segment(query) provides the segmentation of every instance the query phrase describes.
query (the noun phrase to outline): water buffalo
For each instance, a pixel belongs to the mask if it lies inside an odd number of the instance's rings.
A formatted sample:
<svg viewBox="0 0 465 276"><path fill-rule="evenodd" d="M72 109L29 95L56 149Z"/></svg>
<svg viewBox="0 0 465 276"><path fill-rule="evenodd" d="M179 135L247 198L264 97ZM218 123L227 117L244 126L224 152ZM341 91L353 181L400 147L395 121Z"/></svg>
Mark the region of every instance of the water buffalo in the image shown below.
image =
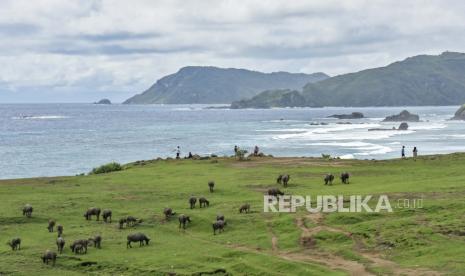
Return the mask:
<svg viewBox="0 0 465 276"><path fill-rule="evenodd" d="M100 235L97 235L91 238L89 238L89 240L94 246L94 247L99 249L101 248L101 244L102 238Z"/></svg>
<svg viewBox="0 0 465 276"><path fill-rule="evenodd" d="M271 196L278 197L280 195L284 195L284 193L278 189L276 188L272 188L268 190L268 195Z"/></svg>
<svg viewBox="0 0 465 276"><path fill-rule="evenodd" d="M327 174L324 178L325 185L332 185L332 183L334 179L334 174L333 176L330 172L329 174Z"/></svg>
<svg viewBox="0 0 465 276"><path fill-rule="evenodd" d="M348 172L345 172L341 173L341 174L340 178L342 182L342 183L347 184L349 184L349 178L350 176Z"/></svg>
<svg viewBox="0 0 465 276"><path fill-rule="evenodd" d="M61 237L63 233L63 226L59 224L58 226L57 224L57 229L58 237Z"/></svg>
<svg viewBox="0 0 465 276"><path fill-rule="evenodd" d="M210 192L213 192L214 190L215 182L213 181L209 181L208 184Z"/></svg>
<svg viewBox="0 0 465 276"><path fill-rule="evenodd" d="M244 213L249 213L250 211L250 204L246 203L247 204L243 204L239 209L240 214L241 213L246 212Z"/></svg>
<svg viewBox="0 0 465 276"><path fill-rule="evenodd" d="M48 265L50 261L52 261L52 265L55 265L56 260L57 256L57 254L56 253L49 250L48 250L44 252L41 258L43 262L43 263Z"/></svg>
<svg viewBox="0 0 465 276"><path fill-rule="evenodd" d="M206 198L202 197L201 198L200 196L199 201L200 208L204 207L208 207L209 206L209 202Z"/></svg>
<svg viewBox="0 0 465 276"><path fill-rule="evenodd" d="M20 250L21 248L21 239L19 238L13 238L12 240L7 243L11 248L14 252L16 250Z"/></svg>
<svg viewBox="0 0 465 276"><path fill-rule="evenodd" d="M30 204L26 204L23 208L22 210L23 214L23 216L25 216L29 218L32 216L33 208Z"/></svg>
<svg viewBox="0 0 465 276"><path fill-rule="evenodd" d="M82 239L80 240L75 240L71 246L70 244L70 249L71 249L73 253L82 253L86 254L87 253L87 249L90 242L88 240ZM83 251L85 252L82 252Z"/></svg>
<svg viewBox="0 0 465 276"><path fill-rule="evenodd" d="M190 197L189 199L190 209L196 208L195 207L195 205L197 201L197 198L195 197Z"/></svg>
<svg viewBox="0 0 465 276"><path fill-rule="evenodd" d="M282 182L284 187L287 187L288 185L288 183L290 179L290 175L286 174L282 176Z"/></svg>
<svg viewBox="0 0 465 276"><path fill-rule="evenodd" d="M280 174L277 179L276 182L278 184L282 184L282 180L283 176L284 175Z"/></svg>
<svg viewBox="0 0 465 276"><path fill-rule="evenodd" d="M127 227L132 227L139 223L142 223L143 221L142 219L138 219L132 216L126 216L128 217L121 218L119 221L119 228L122 229L124 225L125 223Z"/></svg>
<svg viewBox="0 0 465 276"><path fill-rule="evenodd" d="M103 217L104 222L108 222L111 223L112 221L112 211L108 209L104 209L106 210L103 210L102 215L102 219Z"/></svg>
<svg viewBox="0 0 465 276"><path fill-rule="evenodd" d="M86 220L91 220L91 218L94 214L95 215L97 219L95 220L99 221L101 210L100 208L92 207L93 208L89 208L84 214L84 218L85 216Z"/></svg>
<svg viewBox="0 0 465 276"><path fill-rule="evenodd" d="M60 254L62 253L65 245L65 241L62 237L58 237L56 241L57 249Z"/></svg>
<svg viewBox="0 0 465 276"><path fill-rule="evenodd" d="M134 234L129 234L127 237L127 248L132 248L131 243L132 242L139 242L140 244L140 246L142 246L145 240L146 245L148 245L150 240L145 234L141 233L132 233Z"/></svg>
<svg viewBox="0 0 465 276"><path fill-rule="evenodd" d="M183 229L186 229L186 224L187 222L191 223L190 217L183 214L182 214L178 217L179 223L179 228L181 228L181 225Z"/></svg>
<svg viewBox="0 0 465 276"><path fill-rule="evenodd" d="M171 208L164 208L163 212L165 216L166 221L167 220L172 216L176 214Z"/></svg>
<svg viewBox="0 0 465 276"><path fill-rule="evenodd" d="M225 219L224 215L220 214L219 213L216 217L217 222L218 220L222 220L225 221Z"/></svg>
<svg viewBox="0 0 465 276"><path fill-rule="evenodd" d="M53 220L49 220L48 222L48 226L47 228L49 232L53 232L54 231L55 221Z"/></svg>
<svg viewBox="0 0 465 276"><path fill-rule="evenodd" d="M220 233L224 231L224 227L226 224L227 223L223 220L218 220L212 224L213 232L214 230L214 235L216 235L216 234L217 229L219 233Z"/></svg>

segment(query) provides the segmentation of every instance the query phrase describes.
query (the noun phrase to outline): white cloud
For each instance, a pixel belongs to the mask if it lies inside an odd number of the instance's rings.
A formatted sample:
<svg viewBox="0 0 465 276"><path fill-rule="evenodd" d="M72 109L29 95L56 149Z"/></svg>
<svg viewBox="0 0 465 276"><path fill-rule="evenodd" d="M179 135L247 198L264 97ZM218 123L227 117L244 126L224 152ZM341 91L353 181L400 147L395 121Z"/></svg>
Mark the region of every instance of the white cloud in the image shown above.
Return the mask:
<svg viewBox="0 0 465 276"><path fill-rule="evenodd" d="M461 18L465 11L465 3L461 1L361 1L290 1L280 0L256 1L210 0L188 1L174 0L158 1L144 0L136 1L106 0L97 1L11 0L0 2L0 101L92 101L105 96L120 101L147 88L157 79L188 65L211 65L223 67L239 67L265 71L315 72L320 71L333 75L379 66L417 54L437 54L445 50L465 51L465 21Z"/></svg>

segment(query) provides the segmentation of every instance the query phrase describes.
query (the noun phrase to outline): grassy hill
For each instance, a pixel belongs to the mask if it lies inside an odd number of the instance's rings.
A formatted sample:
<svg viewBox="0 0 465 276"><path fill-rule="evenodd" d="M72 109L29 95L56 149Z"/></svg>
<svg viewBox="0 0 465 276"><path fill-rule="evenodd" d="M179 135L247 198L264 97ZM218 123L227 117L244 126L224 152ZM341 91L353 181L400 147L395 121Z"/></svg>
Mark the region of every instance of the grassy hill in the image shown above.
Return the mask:
<svg viewBox="0 0 465 276"><path fill-rule="evenodd" d="M325 106L400 106L455 105L465 102L465 81L463 77L465 73L465 53L445 52L440 55L419 55L382 67L365 70L358 72L340 75L317 82L306 84L301 93L305 100L296 102L306 106L316 107ZM283 101L274 94L272 100L261 97L262 101L271 106L290 106L288 105L280 105ZM260 107L260 103L252 100L244 100L239 103L247 107L251 106ZM284 92L281 97L286 97Z"/></svg>
<svg viewBox="0 0 465 276"><path fill-rule="evenodd" d="M216 275L244 275L348 275L375 274L436 275L440 273L460 275L465 271L465 177L464 173L465 153L437 156L425 156L416 160L363 161L353 160L326 160L315 158L261 158L242 162L231 159L146 161L127 165L123 171L87 176L23 179L0 181L0 274L13 275L75 275L90 274L119 275L165 275L169 273L188 275L210 272ZM394 213L348 213L310 214L304 210L291 214L263 213L263 193L270 187L278 187L274 177L285 172L291 175L290 187L281 189L287 194L312 195L389 195L394 208ZM143 223L131 229L118 229L117 223L106 224L101 221L86 221L82 213L91 206L113 209L113 221L129 214L144 219ZM39 257L45 249L55 249L56 233L48 233L46 226L51 217L64 226L64 237L67 243L64 253L58 257L55 267L43 265ZM74 239L89 237L96 234L103 235L102 250L90 248L87 255L73 255L68 247ZM191 216L192 224L185 230L179 230L177 218L165 222L162 209L171 206L178 214L183 213ZM336 174L348 170L352 175L350 185L344 185L337 179L333 186L323 186L322 176L329 171ZM149 246L126 248L126 236L133 232L143 232L152 238ZM423 198L424 207L420 209L396 208L397 199ZM223 233L213 236L211 225L218 213L224 214L228 225ZM189 209L188 197L205 195L210 201L210 207ZM4 242L17 236L23 239L21 251L12 251ZM34 206L33 218L22 217L21 209L26 202ZM239 215L238 207L245 202L251 203L252 213ZM208 180L216 180L215 193L209 193L207 184ZM92 266L85 262L95 262Z"/></svg>
<svg viewBox="0 0 465 276"><path fill-rule="evenodd" d="M252 97L265 90L272 89L300 89L308 83L322 80L329 77L323 73L308 74L281 72L265 73L243 69L194 66L189 66L180 69L178 72L164 77L160 79L148 89L140 94L134 96L124 102L126 104L183 104L206 103L230 103L245 98Z"/></svg>

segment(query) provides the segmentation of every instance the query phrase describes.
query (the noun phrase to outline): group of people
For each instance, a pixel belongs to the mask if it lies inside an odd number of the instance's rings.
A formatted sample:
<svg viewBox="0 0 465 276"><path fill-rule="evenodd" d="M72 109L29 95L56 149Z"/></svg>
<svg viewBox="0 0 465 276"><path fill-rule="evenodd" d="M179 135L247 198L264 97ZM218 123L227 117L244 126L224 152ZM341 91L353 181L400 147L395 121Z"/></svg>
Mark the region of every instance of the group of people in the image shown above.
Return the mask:
<svg viewBox="0 0 465 276"><path fill-rule="evenodd" d="M418 155L418 150L416 146L415 146L412 151L414 160L416 160L416 159ZM401 156L404 160L406 157L405 150L405 146L402 146L401 155Z"/></svg>
<svg viewBox="0 0 465 276"><path fill-rule="evenodd" d="M258 156L259 154L259 147L256 145L255 145L253 154L254 156ZM234 147L234 152L236 155L239 150L239 148L236 144Z"/></svg>

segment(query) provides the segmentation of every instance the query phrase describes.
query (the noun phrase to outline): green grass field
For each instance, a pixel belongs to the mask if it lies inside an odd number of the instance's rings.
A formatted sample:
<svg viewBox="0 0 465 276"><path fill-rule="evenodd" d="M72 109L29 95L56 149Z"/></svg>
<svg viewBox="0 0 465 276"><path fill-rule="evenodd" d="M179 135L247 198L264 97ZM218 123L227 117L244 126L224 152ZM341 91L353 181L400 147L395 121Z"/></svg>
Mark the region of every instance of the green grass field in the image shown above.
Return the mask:
<svg viewBox="0 0 465 276"><path fill-rule="evenodd" d="M147 161L142 164L128 164L122 172L85 176L25 179L0 181L0 275L74 275L91 274L126 275L164 275L169 274L186 275L208 273L218 275L420 275L463 275L465 271L465 153L437 156L426 156L416 160L363 161L353 160L327 160L312 158L260 158L249 161L237 161L233 159ZM263 213L263 195L269 187L278 187L274 180L279 173L289 173L292 179L288 188L281 188L286 194L305 195L388 195L394 208L393 213L348 213L310 214L303 209L295 213ZM56 233L49 233L46 228L49 218L64 226L64 237L67 243L64 253L59 256L54 267L43 264L39 256L47 249L55 249ZM74 255L68 247L73 240L89 237L99 233L103 236L102 249L90 248L87 255ZM106 224L101 221L86 221L83 216L85 209L95 207L112 209L114 223ZM190 215L192 222L186 230L179 230L177 216L166 222L161 210L170 206L178 214ZM133 249L126 249L126 235L134 232L143 232L152 239L148 247L134 244ZM324 173L331 172L337 176L341 171L348 171L352 174L350 185L343 185L337 177L333 186L323 186ZM118 229L116 221L128 214L144 219L143 223L131 229ZM191 195L208 197L211 207L189 210L188 199ZM211 225L218 213L224 214L228 224L223 233L214 236ZM423 198L423 208L396 208L397 199ZM12 251L5 242L15 237L23 239L21 251ZM23 218L21 210L26 202L35 207L32 218ZM251 203L252 213L239 215L238 209L242 203ZM210 179L216 182L215 192L210 194L207 184ZM93 265L82 265L90 261Z"/></svg>

